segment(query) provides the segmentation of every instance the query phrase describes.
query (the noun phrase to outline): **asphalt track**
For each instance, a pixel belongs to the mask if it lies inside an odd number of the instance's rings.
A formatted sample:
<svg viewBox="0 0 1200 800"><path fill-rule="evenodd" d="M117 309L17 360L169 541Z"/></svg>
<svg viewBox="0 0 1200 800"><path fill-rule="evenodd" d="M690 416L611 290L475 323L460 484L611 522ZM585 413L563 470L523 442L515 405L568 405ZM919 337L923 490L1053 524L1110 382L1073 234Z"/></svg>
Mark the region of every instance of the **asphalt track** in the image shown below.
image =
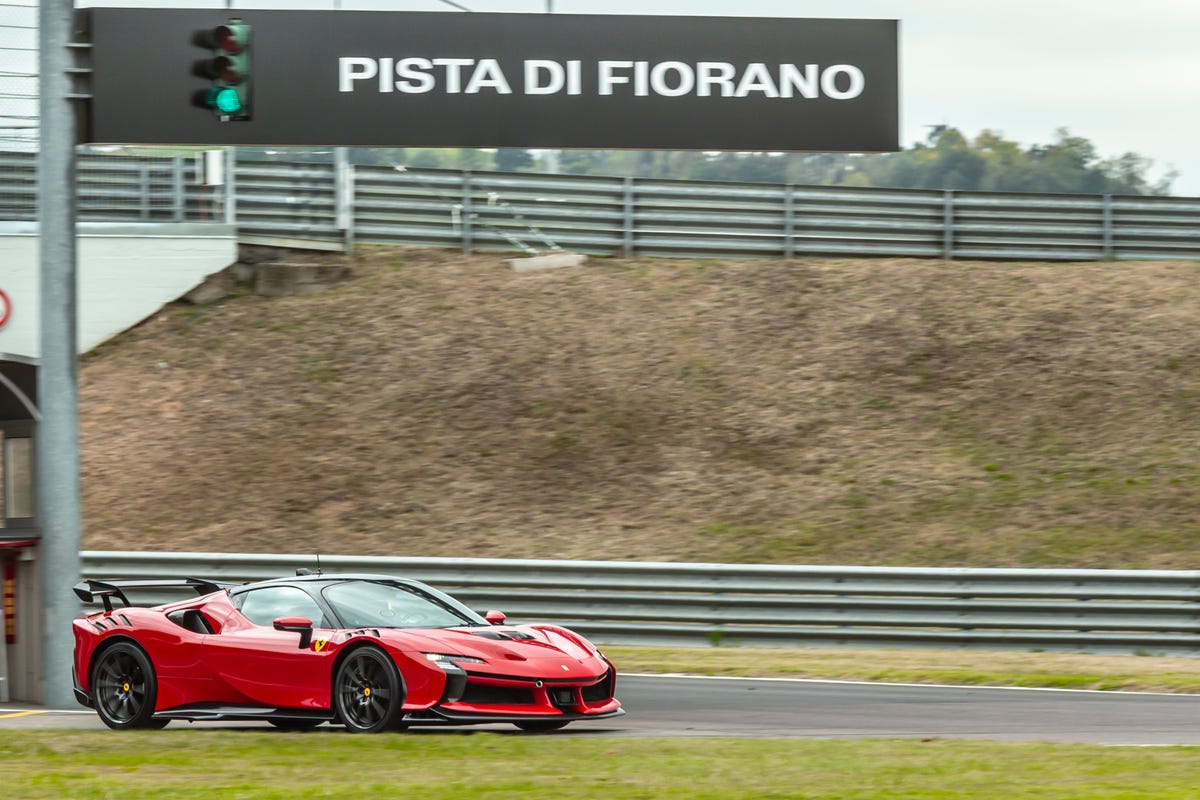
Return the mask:
<svg viewBox="0 0 1200 800"><path fill-rule="evenodd" d="M1200 696L1031 689L957 687L794 680L621 675L617 691L628 713L619 719L576 724L554 735L791 737L802 738L908 737L1071 742L1122 745L1200 745ZM0 708L0 730L38 729L99 729L103 727L94 713L82 708L62 712L9 704ZM438 735L446 730L416 729L422 735ZM225 723L210 724L242 728L267 726ZM484 726L489 729L517 732L512 726ZM188 723L174 722L166 731L184 727ZM337 730L324 725L317 731Z"/></svg>

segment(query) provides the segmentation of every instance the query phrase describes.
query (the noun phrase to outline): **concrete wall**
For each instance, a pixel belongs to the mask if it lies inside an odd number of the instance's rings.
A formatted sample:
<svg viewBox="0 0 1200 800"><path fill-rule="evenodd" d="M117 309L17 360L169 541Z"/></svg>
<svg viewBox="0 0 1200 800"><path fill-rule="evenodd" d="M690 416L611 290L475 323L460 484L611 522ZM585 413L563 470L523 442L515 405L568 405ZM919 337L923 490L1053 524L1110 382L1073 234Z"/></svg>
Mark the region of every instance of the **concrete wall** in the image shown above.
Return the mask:
<svg viewBox="0 0 1200 800"><path fill-rule="evenodd" d="M196 224L109 224L81 223L78 227L78 347L81 354L152 315L164 305L178 299L211 275L233 264L237 258L237 236L232 226ZM11 311L7 323L0 330L0 358L33 363L39 358L39 242L35 223L0 222L0 290L7 296Z"/></svg>

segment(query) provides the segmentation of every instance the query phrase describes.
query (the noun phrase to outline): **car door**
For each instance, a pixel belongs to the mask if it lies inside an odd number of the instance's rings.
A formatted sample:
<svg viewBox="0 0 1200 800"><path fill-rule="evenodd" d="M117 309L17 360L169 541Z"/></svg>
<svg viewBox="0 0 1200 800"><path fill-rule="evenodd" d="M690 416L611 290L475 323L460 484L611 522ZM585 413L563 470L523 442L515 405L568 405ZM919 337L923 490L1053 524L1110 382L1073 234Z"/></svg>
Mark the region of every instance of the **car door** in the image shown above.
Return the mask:
<svg viewBox="0 0 1200 800"><path fill-rule="evenodd" d="M334 632L327 628L324 611L310 595L295 586L269 586L238 593L233 599L238 610L232 613L219 634L206 637L205 652L210 670L229 687L244 697L247 704L291 708L328 708L330 704L332 649L324 646ZM272 623L280 617L304 617L314 622L314 635L307 647L302 647L299 633L275 630Z"/></svg>

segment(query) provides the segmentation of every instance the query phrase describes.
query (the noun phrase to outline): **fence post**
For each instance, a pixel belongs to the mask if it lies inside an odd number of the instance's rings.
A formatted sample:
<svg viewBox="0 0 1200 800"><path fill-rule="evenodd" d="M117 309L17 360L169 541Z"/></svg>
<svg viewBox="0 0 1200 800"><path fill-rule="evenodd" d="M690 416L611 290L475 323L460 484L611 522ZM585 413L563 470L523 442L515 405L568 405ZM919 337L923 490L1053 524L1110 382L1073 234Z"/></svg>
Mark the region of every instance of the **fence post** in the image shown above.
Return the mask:
<svg viewBox="0 0 1200 800"><path fill-rule="evenodd" d="M943 236L943 258L947 260L953 260L954 242L954 190L945 190L944 195Z"/></svg>
<svg viewBox="0 0 1200 800"><path fill-rule="evenodd" d="M177 155L172 158L172 186L173 208L173 220L178 223L184 221L184 169L182 156Z"/></svg>
<svg viewBox="0 0 1200 800"><path fill-rule="evenodd" d="M795 217L794 213L795 199L795 186L787 183L784 194L784 259L792 259L795 254Z"/></svg>
<svg viewBox="0 0 1200 800"><path fill-rule="evenodd" d="M463 253L469 255L473 248L473 241L472 218L473 213L472 200L473 185L471 172L463 172L462 184L461 223L462 247Z"/></svg>
<svg viewBox="0 0 1200 800"><path fill-rule="evenodd" d="M230 147L225 149L224 223L228 225L236 226L237 221L236 210L237 195L236 190L236 177L237 159L235 147Z"/></svg>
<svg viewBox="0 0 1200 800"><path fill-rule="evenodd" d="M151 217L150 200L150 168L148 164L141 164L138 169L139 173L139 218L144 221L149 221Z"/></svg>
<svg viewBox="0 0 1200 800"><path fill-rule="evenodd" d="M1102 234L1103 238L1102 257L1105 260L1114 260L1114 254L1113 208L1113 199L1111 194L1105 194L1103 197L1102 210Z"/></svg>
<svg viewBox="0 0 1200 800"><path fill-rule="evenodd" d="M343 251L351 255L354 245L354 169L349 160L347 148L339 147L334 149L334 193L335 223L343 238Z"/></svg>
<svg viewBox="0 0 1200 800"><path fill-rule="evenodd" d="M623 238L623 258L630 258L634 257L634 178L626 176L623 181L623 220L622 224Z"/></svg>

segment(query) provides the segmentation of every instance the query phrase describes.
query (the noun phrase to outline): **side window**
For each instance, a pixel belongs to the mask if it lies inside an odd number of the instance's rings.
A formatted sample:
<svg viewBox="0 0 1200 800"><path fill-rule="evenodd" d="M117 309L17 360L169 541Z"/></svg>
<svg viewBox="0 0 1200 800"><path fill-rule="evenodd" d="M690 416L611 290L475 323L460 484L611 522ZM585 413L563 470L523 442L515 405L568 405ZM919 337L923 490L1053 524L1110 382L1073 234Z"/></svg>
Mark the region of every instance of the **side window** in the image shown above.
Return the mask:
<svg viewBox="0 0 1200 800"><path fill-rule="evenodd" d="M255 624L270 627L276 618L288 616L304 617L313 621L314 627L327 627L320 607L309 595L297 588L288 586L278 586L249 591L243 595L240 607L241 612Z"/></svg>

